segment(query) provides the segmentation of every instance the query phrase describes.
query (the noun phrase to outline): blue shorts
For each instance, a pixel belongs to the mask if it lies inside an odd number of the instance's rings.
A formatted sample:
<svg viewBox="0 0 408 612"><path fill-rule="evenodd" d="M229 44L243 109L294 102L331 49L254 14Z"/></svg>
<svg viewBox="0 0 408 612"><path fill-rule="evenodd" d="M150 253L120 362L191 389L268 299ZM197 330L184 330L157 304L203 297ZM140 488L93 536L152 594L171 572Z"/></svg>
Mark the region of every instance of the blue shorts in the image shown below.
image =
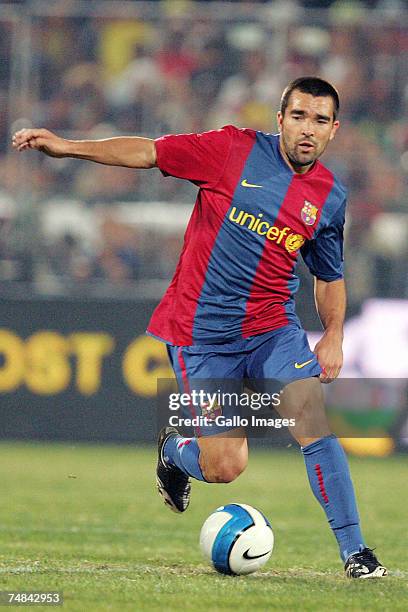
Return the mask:
<svg viewBox="0 0 408 612"><path fill-rule="evenodd" d="M177 381L180 393L188 393L197 392L195 401L191 401L185 412L185 416L194 419L205 416L210 418L193 427L197 436L215 435L236 428L237 424L226 425L225 422L240 414L240 403L229 401L221 405L216 400L211 406L203 397L203 393L198 397L198 391L213 394L220 391L233 394L242 393L244 380L250 380L250 388L258 392L272 393L281 389L284 385L297 380L321 375L322 371L315 354L311 351L305 331L295 324L291 324L273 331L230 343L213 345L180 346L168 345L168 353ZM218 426L217 421L223 420L222 426ZM214 418L222 414L222 419Z"/></svg>

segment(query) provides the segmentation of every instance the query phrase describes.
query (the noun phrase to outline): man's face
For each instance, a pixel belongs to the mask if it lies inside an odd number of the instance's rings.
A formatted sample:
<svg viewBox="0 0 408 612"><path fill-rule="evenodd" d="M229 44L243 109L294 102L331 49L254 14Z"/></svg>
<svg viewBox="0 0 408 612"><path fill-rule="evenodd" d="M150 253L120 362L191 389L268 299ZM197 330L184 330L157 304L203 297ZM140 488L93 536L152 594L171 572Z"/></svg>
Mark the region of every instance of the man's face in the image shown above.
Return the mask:
<svg viewBox="0 0 408 612"><path fill-rule="evenodd" d="M280 142L282 154L297 173L306 173L316 159L320 157L326 148L329 141L333 139L339 126L339 121L334 121L334 100L329 96L323 96L315 97L309 94L294 90L291 95L284 115L279 111L277 117L280 134Z"/></svg>

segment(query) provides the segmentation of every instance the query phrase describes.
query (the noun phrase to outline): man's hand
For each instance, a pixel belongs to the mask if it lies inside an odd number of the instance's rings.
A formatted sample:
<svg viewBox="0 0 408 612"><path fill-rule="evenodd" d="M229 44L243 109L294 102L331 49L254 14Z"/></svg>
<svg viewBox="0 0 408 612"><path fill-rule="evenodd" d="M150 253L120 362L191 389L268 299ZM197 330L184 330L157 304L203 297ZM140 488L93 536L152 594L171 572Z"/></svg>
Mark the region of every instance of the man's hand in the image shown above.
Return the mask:
<svg viewBox="0 0 408 612"><path fill-rule="evenodd" d="M14 148L21 152L28 149L36 149L52 157L60 158L69 155L69 141L68 141L45 129L21 129L13 135L12 143Z"/></svg>
<svg viewBox="0 0 408 612"><path fill-rule="evenodd" d="M342 339L342 335L338 333L333 333L326 329L326 331L321 339L316 345L313 352L316 354L318 361L324 372L320 376L321 383L329 383L338 377L343 364Z"/></svg>

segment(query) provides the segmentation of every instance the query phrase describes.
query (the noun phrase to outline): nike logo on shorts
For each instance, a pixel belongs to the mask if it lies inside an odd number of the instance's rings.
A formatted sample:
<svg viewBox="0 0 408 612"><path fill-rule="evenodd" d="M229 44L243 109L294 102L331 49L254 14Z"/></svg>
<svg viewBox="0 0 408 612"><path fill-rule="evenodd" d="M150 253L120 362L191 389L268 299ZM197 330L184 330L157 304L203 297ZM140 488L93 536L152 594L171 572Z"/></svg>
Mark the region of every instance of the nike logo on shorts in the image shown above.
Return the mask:
<svg viewBox="0 0 408 612"><path fill-rule="evenodd" d="M300 369L311 363L312 363L313 359L313 358L309 360L300 364L296 362L294 365L294 366L296 369Z"/></svg>

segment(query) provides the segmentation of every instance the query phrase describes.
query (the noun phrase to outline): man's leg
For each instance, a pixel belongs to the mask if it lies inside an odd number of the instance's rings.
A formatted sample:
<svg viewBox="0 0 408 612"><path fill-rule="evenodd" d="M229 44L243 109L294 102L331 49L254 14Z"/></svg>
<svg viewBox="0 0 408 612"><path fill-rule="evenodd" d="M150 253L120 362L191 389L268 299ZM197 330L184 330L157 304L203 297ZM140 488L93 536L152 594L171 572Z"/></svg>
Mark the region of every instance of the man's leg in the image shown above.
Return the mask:
<svg viewBox="0 0 408 612"><path fill-rule="evenodd" d="M197 437L185 438L173 427L164 427L159 435L158 445L159 455L157 469L157 484L159 492L170 507L175 511L184 512L188 507L190 496L190 477L209 482L229 482L238 476L247 464L247 446L245 434L241 427L231 430L217 422L217 417L224 416L225 420L239 414L239 407L234 399L241 391L246 355L245 351L240 351L241 342L215 353L213 347L206 352L205 347L168 347L168 354L177 379L180 391L190 395L191 399L188 409L191 418L197 417L209 421L196 428ZM220 390L227 397L231 398L226 405L219 405L217 401Z"/></svg>
<svg viewBox="0 0 408 612"><path fill-rule="evenodd" d="M159 450L156 481L158 490L165 503L175 512L184 512L189 505L191 488L190 477L209 482L232 482L246 467L248 455L247 443L244 431L240 428L223 433L197 438L183 438L174 427L164 427L160 433L158 442Z"/></svg>
<svg viewBox="0 0 408 612"><path fill-rule="evenodd" d="M311 378L293 382L285 387L282 397L282 403L278 410L283 417L296 419L296 426L291 429L291 433L301 446L309 480L313 493L325 512L338 543L341 557L345 562L352 554L360 552L366 547L360 528L359 519L353 485L351 480L346 456L336 436L331 434L325 411L321 384L318 378Z"/></svg>
<svg viewBox="0 0 408 612"><path fill-rule="evenodd" d="M289 325L278 330L257 347L252 353L248 371L250 377L254 379L263 390L270 385L274 393L276 381L292 380L285 388L281 398L281 404L276 408L283 418L295 419L296 425L290 428L291 433L301 446L312 491L324 510L338 543L342 559L346 561L345 569L349 577L374 577L386 575L386 570L378 561L370 549L366 547L361 533L354 491L345 454L336 437L331 434L325 411L321 384L318 376L321 372L321 367L309 346L306 334L301 328L295 325ZM294 380L299 375L304 377L298 380Z"/></svg>
<svg viewBox="0 0 408 612"><path fill-rule="evenodd" d="M163 447L163 458L168 465L175 465L187 475L199 480L204 480L208 482L218 482L225 483L233 481L245 469L248 459L248 448L245 432L241 427L223 433L197 438L184 438L180 435L176 434L169 436Z"/></svg>
<svg viewBox="0 0 408 612"><path fill-rule="evenodd" d="M236 479L246 468L248 461L248 448L246 434L244 428L238 428L222 434L218 434L213 436L202 437L197 440L201 451L200 460L201 469L206 481L216 483L229 483Z"/></svg>

